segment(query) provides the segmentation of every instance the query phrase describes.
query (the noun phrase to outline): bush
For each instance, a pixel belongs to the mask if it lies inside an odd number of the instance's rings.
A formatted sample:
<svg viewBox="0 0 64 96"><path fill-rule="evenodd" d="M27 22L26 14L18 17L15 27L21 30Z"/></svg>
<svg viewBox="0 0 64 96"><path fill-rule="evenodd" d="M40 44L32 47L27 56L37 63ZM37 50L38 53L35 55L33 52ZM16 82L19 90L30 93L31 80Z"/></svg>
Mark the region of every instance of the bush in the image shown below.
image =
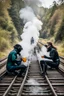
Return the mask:
<svg viewBox="0 0 64 96"><path fill-rule="evenodd" d="M13 26L9 25L8 27L7 25L7 30L10 31L11 31L13 30Z"/></svg>
<svg viewBox="0 0 64 96"><path fill-rule="evenodd" d="M56 35L55 39L56 43L58 40L62 41L60 40L64 40L64 17L61 24L61 25Z"/></svg>
<svg viewBox="0 0 64 96"><path fill-rule="evenodd" d="M1 28L6 29L8 25L8 24L7 20L3 19L3 17L0 17L0 27L3 27Z"/></svg>
<svg viewBox="0 0 64 96"><path fill-rule="evenodd" d="M2 37L8 39L10 38L10 33L6 30L2 30L4 29L0 28L0 39Z"/></svg>
<svg viewBox="0 0 64 96"><path fill-rule="evenodd" d="M8 42L5 38L1 37L0 40L0 51L2 51L6 49L7 48L9 48L9 40Z"/></svg>

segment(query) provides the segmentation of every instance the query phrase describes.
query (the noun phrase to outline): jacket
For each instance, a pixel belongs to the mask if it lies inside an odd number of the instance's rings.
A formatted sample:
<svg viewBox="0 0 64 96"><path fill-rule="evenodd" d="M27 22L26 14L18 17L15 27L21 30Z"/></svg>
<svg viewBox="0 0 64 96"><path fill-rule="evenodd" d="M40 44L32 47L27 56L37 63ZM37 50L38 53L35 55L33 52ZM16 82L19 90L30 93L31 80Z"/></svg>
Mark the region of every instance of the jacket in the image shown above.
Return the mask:
<svg viewBox="0 0 64 96"><path fill-rule="evenodd" d="M51 48L50 55L50 57L44 56L46 58L54 60L52 61L58 63L59 64L60 63L60 59L57 51L55 50L57 49Z"/></svg>
<svg viewBox="0 0 64 96"><path fill-rule="evenodd" d="M7 67L14 66L16 63L18 66L21 61L16 60L17 58L17 51L15 49L13 50L9 53L7 63Z"/></svg>

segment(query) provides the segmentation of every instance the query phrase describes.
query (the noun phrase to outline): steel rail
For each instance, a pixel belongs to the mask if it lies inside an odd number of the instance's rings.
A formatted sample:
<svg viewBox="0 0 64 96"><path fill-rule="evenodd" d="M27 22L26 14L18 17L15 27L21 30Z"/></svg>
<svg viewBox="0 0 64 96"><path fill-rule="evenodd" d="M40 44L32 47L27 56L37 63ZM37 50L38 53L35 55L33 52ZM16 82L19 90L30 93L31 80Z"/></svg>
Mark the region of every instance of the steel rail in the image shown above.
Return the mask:
<svg viewBox="0 0 64 96"><path fill-rule="evenodd" d="M7 96L8 93L11 88L17 77L18 76L15 76L11 83L3 95L3 96Z"/></svg>
<svg viewBox="0 0 64 96"><path fill-rule="evenodd" d="M51 89L51 90L54 95L54 96L58 96L57 95L50 81L47 76L46 74L45 77L45 78L48 84ZM41 73L42 71L42 69L40 63L39 65ZM39 63L39 62L38 61L38 63Z"/></svg>
<svg viewBox="0 0 64 96"><path fill-rule="evenodd" d="M6 71L5 71L1 74L0 75L0 80L6 73Z"/></svg>
<svg viewBox="0 0 64 96"><path fill-rule="evenodd" d="M54 96L58 96L57 93L55 91L47 75L44 76L50 88L51 88L51 90L54 95ZM40 71L42 71L42 69L41 69L41 65L39 64L39 67L40 67ZM38 62L39 63L39 62Z"/></svg>
<svg viewBox="0 0 64 96"><path fill-rule="evenodd" d="M0 63L0 69L7 63L7 59L6 59L2 61Z"/></svg>
<svg viewBox="0 0 64 96"><path fill-rule="evenodd" d="M29 67L28 65L27 70L25 76L22 83L18 92L17 96L21 96L24 85L25 82L28 74Z"/></svg>
<svg viewBox="0 0 64 96"><path fill-rule="evenodd" d="M0 60L0 62L1 62L7 59L7 57L5 57L5 58Z"/></svg>
<svg viewBox="0 0 64 96"><path fill-rule="evenodd" d="M60 58L64 60L64 57L60 56Z"/></svg>
<svg viewBox="0 0 64 96"><path fill-rule="evenodd" d="M49 80L47 75L45 75L46 80L48 83L54 95L54 96L58 96L53 87L50 81L51 80Z"/></svg>

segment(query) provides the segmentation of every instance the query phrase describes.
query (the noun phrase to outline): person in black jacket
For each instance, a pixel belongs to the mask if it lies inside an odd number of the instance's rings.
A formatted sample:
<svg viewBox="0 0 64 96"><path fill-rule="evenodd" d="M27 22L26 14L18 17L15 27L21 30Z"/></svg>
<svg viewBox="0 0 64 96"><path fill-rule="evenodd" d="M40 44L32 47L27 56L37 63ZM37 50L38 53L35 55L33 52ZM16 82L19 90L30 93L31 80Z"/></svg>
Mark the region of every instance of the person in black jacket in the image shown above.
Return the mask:
<svg viewBox="0 0 64 96"><path fill-rule="evenodd" d="M50 57L44 55L44 58L47 58L49 60L41 60L40 62L43 72L43 74L45 74L47 69L47 65L51 67L52 68L58 68L58 67L60 63L59 55L58 54L57 50L53 45L51 42L47 42L47 47L46 45L47 51L48 52L50 52Z"/></svg>

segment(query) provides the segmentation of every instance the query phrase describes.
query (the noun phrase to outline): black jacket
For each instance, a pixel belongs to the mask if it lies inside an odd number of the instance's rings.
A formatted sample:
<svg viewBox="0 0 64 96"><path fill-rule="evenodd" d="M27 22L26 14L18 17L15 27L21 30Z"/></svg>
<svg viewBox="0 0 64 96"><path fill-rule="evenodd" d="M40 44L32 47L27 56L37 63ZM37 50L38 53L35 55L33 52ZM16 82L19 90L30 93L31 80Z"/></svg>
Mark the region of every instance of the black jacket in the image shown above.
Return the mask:
<svg viewBox="0 0 64 96"><path fill-rule="evenodd" d="M50 57L44 56L46 58L54 60L53 61L53 62L57 62L60 63L60 61L58 53L56 50L57 49L51 48L50 55Z"/></svg>

